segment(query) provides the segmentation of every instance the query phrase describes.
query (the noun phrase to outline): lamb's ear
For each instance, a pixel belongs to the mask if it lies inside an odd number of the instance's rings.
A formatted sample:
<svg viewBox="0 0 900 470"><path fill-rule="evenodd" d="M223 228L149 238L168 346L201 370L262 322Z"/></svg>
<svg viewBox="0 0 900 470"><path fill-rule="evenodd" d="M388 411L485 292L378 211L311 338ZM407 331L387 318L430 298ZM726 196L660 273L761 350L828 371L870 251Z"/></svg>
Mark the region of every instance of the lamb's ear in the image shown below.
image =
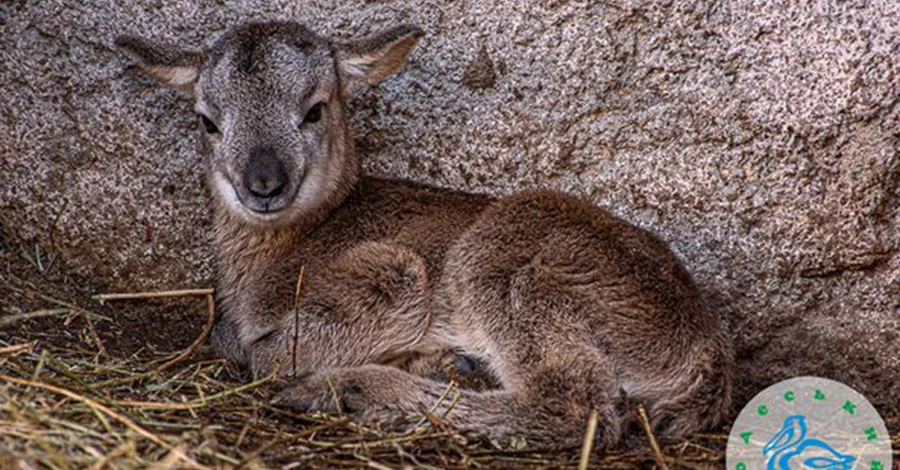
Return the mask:
<svg viewBox="0 0 900 470"><path fill-rule="evenodd" d="M202 51L191 49L183 49L170 44L155 42L132 36L119 36L114 44L135 60L142 69L163 84L177 90L192 94L195 83L199 75L200 68L204 61L204 55Z"/></svg>
<svg viewBox="0 0 900 470"><path fill-rule="evenodd" d="M364 39L337 44L338 63L342 79L343 90L346 97L366 85L371 86L392 75L400 69L418 40L424 33L420 28L410 25L404 25L391 28Z"/></svg>

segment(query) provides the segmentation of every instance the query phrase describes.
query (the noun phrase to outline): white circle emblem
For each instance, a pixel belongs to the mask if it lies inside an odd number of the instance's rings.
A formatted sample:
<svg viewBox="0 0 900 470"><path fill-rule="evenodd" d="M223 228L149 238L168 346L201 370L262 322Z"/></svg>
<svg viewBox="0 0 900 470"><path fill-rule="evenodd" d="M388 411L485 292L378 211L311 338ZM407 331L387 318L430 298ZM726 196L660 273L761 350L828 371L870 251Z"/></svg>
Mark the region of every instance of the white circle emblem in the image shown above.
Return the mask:
<svg viewBox="0 0 900 470"><path fill-rule="evenodd" d="M860 394L842 383L818 377L799 377L780 382L762 391L744 407L733 426L727 443L726 464L728 470L851 469L889 470L893 467L890 438L883 420L873 406Z"/></svg>

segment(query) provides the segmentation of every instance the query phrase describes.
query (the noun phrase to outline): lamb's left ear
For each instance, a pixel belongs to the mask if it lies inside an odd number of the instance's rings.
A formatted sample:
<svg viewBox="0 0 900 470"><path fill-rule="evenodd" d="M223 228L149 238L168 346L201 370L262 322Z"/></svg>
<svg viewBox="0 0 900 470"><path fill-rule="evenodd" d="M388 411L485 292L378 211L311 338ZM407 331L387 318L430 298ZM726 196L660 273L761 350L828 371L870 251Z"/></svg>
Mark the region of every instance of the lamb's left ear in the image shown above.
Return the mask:
<svg viewBox="0 0 900 470"><path fill-rule="evenodd" d="M402 66L418 40L424 33L420 28L410 25L404 25L391 28L364 39L354 41L337 43L337 49L339 69L342 77L343 91L347 97L362 87L375 85L383 79L396 73Z"/></svg>
<svg viewBox="0 0 900 470"><path fill-rule="evenodd" d="M131 36L121 36L116 39L114 44L135 60L143 70L163 84L177 90L192 94L195 83L199 75L200 68L204 61L204 55L202 51L191 49L183 49L170 44L154 42L142 38Z"/></svg>

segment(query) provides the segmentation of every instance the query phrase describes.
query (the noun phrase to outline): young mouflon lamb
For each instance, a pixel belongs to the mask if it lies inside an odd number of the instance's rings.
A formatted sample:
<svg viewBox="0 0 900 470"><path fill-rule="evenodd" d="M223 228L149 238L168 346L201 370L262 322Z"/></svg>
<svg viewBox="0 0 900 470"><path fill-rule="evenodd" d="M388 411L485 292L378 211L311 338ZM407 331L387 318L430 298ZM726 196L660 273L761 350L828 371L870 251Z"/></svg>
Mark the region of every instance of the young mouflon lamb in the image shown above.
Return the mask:
<svg viewBox="0 0 900 470"><path fill-rule="evenodd" d="M275 401L302 411L342 412L367 422L384 422L428 410L461 429L476 430L501 440L519 436L532 443L579 444L590 412L599 411L598 445L609 447L619 442L625 423L634 416L633 403L644 404L656 435L674 439L720 424L730 411L732 356L716 316L709 311L691 277L662 240L585 201L552 191L530 191L498 198L439 189L410 182L361 176L346 107L353 93L398 72L423 32L414 26L398 26L358 41L331 41L294 22L265 22L237 25L205 49L192 49L126 36L116 44L158 81L194 96L213 208L220 313L211 340L221 354L251 368L257 374L276 372L293 381ZM497 379L498 389L461 391L458 400L439 400L448 385L417 372L412 363L452 353L475 358ZM295 291L302 267L305 272L300 296Z"/></svg>

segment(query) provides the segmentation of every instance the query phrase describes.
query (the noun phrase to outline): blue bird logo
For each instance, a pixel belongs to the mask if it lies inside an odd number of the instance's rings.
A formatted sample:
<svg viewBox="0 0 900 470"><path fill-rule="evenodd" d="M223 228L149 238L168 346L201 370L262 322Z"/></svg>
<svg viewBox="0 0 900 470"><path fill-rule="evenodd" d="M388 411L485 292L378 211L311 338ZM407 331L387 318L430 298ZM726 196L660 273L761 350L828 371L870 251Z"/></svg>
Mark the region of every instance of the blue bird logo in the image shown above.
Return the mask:
<svg viewBox="0 0 900 470"><path fill-rule="evenodd" d="M835 470L850 470L856 458L839 452L823 441L818 439L807 438L807 428L805 415L791 415L785 419L781 429L768 441L761 453L766 456L767 470L784 470L791 469L791 460L798 457L807 468ZM803 458L804 452L808 455L817 454L813 457Z"/></svg>

